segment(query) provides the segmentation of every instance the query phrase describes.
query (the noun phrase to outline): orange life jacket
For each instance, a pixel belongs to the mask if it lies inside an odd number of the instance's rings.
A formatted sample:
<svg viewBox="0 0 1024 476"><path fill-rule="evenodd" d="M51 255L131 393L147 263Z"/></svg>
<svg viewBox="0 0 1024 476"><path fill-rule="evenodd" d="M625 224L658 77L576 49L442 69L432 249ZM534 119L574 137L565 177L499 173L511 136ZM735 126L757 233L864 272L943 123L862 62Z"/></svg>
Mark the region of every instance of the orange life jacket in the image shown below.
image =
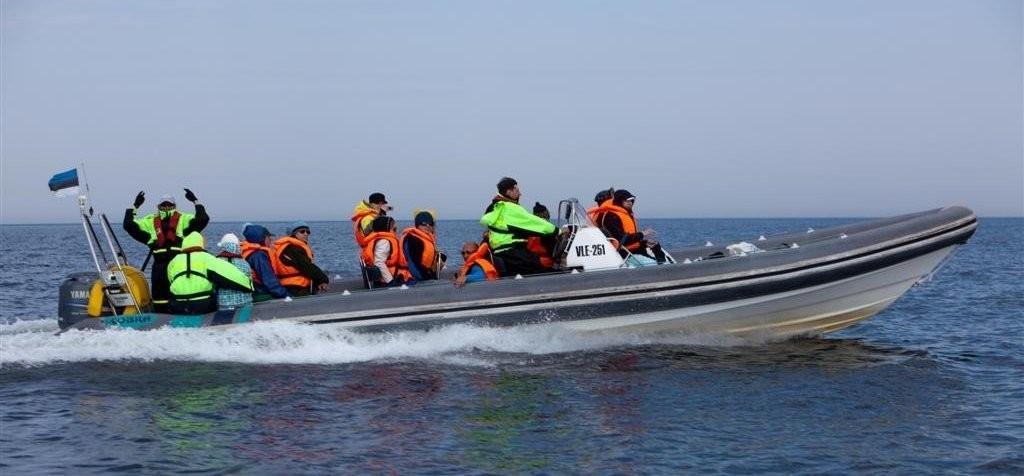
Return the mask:
<svg viewBox="0 0 1024 476"><path fill-rule="evenodd" d="M155 248L162 248L170 246L173 244L180 244L181 238L178 237L177 232L178 223L181 215L178 211L174 211L168 219L168 226L165 231L159 212L153 215L153 224L156 235L156 240L154 244Z"/></svg>
<svg viewBox="0 0 1024 476"><path fill-rule="evenodd" d="M312 280L308 277L304 276L298 269L283 262L282 257L284 249L288 246L296 246L303 250L311 263L314 258L311 248L304 242L291 236L285 236L280 238L275 242L274 257L271 262L275 274L279 280L281 285L288 286L309 288L312 284Z"/></svg>
<svg viewBox="0 0 1024 476"><path fill-rule="evenodd" d="M400 266L404 268L408 268L408 258L404 253L406 240L412 235L422 241L424 246L423 252L420 258L422 260L416 265L422 269L435 269L438 258L435 245L435 235L425 232L414 227L403 230L401 241L401 257Z"/></svg>
<svg viewBox="0 0 1024 476"><path fill-rule="evenodd" d="M554 267L554 261L551 256L551 252L543 244L540 237L532 236L527 239L527 249L532 253L538 256L543 267L549 269Z"/></svg>
<svg viewBox="0 0 1024 476"><path fill-rule="evenodd" d="M491 262L486 259L482 258L477 258L467 263L468 267L472 267L474 265L479 265L484 272L486 280L495 280L499 279L499 274L494 266Z"/></svg>
<svg viewBox="0 0 1024 476"><path fill-rule="evenodd" d="M377 210L367 209L359 212L352 216L351 219L353 223L353 233L356 243L360 248L364 248L367 243L368 236L363 234L360 224L366 216L371 216L375 218L380 214Z"/></svg>
<svg viewBox="0 0 1024 476"><path fill-rule="evenodd" d="M486 242L480 245L476 251L467 257L461 271L462 274L467 274L472 266L476 265L481 267L485 274L486 280L495 280L499 279L499 275L496 269L490 259L490 249Z"/></svg>
<svg viewBox="0 0 1024 476"><path fill-rule="evenodd" d="M399 247L398 239L394 233L390 232L374 232L366 236L366 245L362 248L361 259L364 266L369 267L374 267L374 250L376 243L380 240L387 240L391 246L391 253L385 263L390 273L396 278L400 278L407 279L409 275L407 271L400 268L401 264L401 251Z"/></svg>
<svg viewBox="0 0 1024 476"><path fill-rule="evenodd" d="M586 213L594 224L600 227L603 219L603 215L609 210L609 207L613 206L613 199L608 199L595 206L587 209Z"/></svg>
<svg viewBox="0 0 1024 476"><path fill-rule="evenodd" d="M276 253L269 247L248 242L243 240L240 244L241 250L241 255L245 260L254 252L261 250L267 253L273 269L277 269L278 265L276 263ZM252 271L252 277L253 281L262 285L262 282L254 268Z"/></svg>
<svg viewBox="0 0 1024 476"><path fill-rule="evenodd" d="M634 216L623 207L612 204L610 201L598 208L603 209L601 217L602 221L607 213L611 213L617 216L621 221L624 235L629 235L637 232L637 225ZM639 251L642 245L641 241L636 241L624 247L631 252ZM611 237L616 239L619 237Z"/></svg>

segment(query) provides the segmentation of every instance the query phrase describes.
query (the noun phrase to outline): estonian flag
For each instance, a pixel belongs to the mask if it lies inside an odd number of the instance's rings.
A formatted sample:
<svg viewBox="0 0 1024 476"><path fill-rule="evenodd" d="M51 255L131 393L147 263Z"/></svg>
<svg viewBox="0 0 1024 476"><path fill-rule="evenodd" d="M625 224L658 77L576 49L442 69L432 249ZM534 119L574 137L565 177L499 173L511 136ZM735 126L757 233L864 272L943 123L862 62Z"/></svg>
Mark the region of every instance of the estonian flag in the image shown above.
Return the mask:
<svg viewBox="0 0 1024 476"><path fill-rule="evenodd" d="M57 197L63 197L76 194L79 190L79 181L77 173L77 169L72 169L67 171L56 174L49 180L48 185L50 190L54 192Z"/></svg>

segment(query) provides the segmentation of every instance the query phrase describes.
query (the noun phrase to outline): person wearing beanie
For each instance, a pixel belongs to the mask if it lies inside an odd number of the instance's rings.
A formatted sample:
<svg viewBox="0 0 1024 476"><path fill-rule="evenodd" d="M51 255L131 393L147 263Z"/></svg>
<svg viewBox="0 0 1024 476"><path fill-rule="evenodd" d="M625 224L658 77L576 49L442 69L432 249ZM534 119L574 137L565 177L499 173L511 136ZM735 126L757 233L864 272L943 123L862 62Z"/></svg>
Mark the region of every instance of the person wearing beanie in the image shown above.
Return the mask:
<svg viewBox="0 0 1024 476"><path fill-rule="evenodd" d="M423 210L417 212L414 216L414 226L403 230L400 242L402 254L401 266L408 271L410 278L410 283L421 281L438 279L439 272L443 267L447 257L444 253L439 251L436 244L435 223L435 218L432 212Z"/></svg>
<svg viewBox="0 0 1024 476"><path fill-rule="evenodd" d="M315 265L313 252L309 244L311 230L307 223L299 221L292 224L287 230L287 235L280 238L275 242L274 251L276 255L273 261L275 273L281 284L286 287L292 296L304 296L326 291L328 287L329 279L325 272Z"/></svg>
<svg viewBox="0 0 1024 476"><path fill-rule="evenodd" d="M384 215L380 215L374 219L371 225L371 232L367 235L366 244L363 248L361 258L364 281L366 288L399 286L405 283L408 276L407 272L400 267L401 254L396 233L397 227L395 220L391 217Z"/></svg>
<svg viewBox="0 0 1024 476"><path fill-rule="evenodd" d="M528 275L546 271L539 258L527 248L527 241L532 235L553 241L556 228L552 223L527 211L519 203L521 192L515 178L503 177L497 184L498 193L492 200L480 220L480 224L488 229L488 244L494 254L496 267L502 276Z"/></svg>
<svg viewBox="0 0 1024 476"><path fill-rule="evenodd" d="M246 276L251 278L252 274L251 268L248 263L241 255L241 247L239 238L234 233L229 233L224 235L217 244L219 251L216 257L227 261L234 266ZM252 291L241 291L228 288L224 288L217 291L217 309L226 311L233 310L252 304Z"/></svg>
<svg viewBox="0 0 1024 476"><path fill-rule="evenodd" d="M141 218L136 218L139 209L145 201L145 191L140 191L135 198L132 208L126 209L122 224L124 230L135 240L148 246L153 259L151 279L151 292L154 312L163 313L168 312L170 282L167 275L167 265L181 251L183 238L193 232L201 232L209 222L209 218L203 205L199 204L196 195L189 189L185 188L185 198L194 204L195 214L177 211L174 196L165 193L157 204L157 212L146 215Z"/></svg>
<svg viewBox="0 0 1024 476"><path fill-rule="evenodd" d="M205 241L200 232L191 232L182 241L182 251L168 263L167 271L170 295L168 307L172 314L195 315L210 313L217 310L217 295L218 289L228 289L240 292L252 292L252 282L250 276L229 263L216 258L205 250Z"/></svg>
<svg viewBox="0 0 1024 476"><path fill-rule="evenodd" d="M662 263L666 260L664 252L658 242L654 240L655 232L649 228L639 232L633 209L636 197L627 190L621 189L614 192L611 204L601 205L605 210L601 216L601 222L598 224L607 237L618 240L620 253L625 258L629 253L643 255Z"/></svg>
<svg viewBox="0 0 1024 476"><path fill-rule="evenodd" d="M245 240L241 244L241 254L251 268L254 285L254 292L253 301L258 302L274 299L280 299L291 300L289 292L279 281L274 271L275 267L273 261L277 259L272 245L271 234L268 229L260 225L246 223L243 227L243 236Z"/></svg>
<svg viewBox="0 0 1024 476"><path fill-rule="evenodd" d="M527 249L532 253L538 256L541 266L546 270L552 270L555 265L551 250L555 247L556 234L551 235L539 236L535 235L527 237ZM545 220L550 221L550 213L547 207L539 202L535 202L533 209L534 215Z"/></svg>
<svg viewBox="0 0 1024 476"><path fill-rule="evenodd" d="M368 198L357 203L353 210L351 218L353 225L353 234L358 247L364 248L366 244L366 238L372 231L372 222L377 216L386 215L392 208L388 203L384 194L380 192L374 192L369 195Z"/></svg>

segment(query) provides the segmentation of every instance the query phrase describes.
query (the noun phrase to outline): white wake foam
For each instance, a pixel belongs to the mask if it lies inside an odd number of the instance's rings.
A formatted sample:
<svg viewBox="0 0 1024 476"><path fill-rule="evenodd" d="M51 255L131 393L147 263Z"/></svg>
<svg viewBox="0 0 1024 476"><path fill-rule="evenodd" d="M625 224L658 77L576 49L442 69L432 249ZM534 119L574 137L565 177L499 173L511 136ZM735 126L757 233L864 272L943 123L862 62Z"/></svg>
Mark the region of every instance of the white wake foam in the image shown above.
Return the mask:
<svg viewBox="0 0 1024 476"><path fill-rule="evenodd" d="M67 362L137 360L142 361L168 360L173 361L229 362L260 364L328 364L358 362L386 359L435 359L458 365L491 365L492 360L478 357L481 352L528 354L547 354L591 350L618 346L651 344L726 345L737 343L719 338L680 336L659 337L623 334L581 334L555 324L506 328L498 328L458 325L427 331L410 331L390 333L356 333L336 327L285 322L267 322L224 329L186 329L74 331L55 336L56 324L51 321L21 321L0 326L0 366L45 364Z"/></svg>

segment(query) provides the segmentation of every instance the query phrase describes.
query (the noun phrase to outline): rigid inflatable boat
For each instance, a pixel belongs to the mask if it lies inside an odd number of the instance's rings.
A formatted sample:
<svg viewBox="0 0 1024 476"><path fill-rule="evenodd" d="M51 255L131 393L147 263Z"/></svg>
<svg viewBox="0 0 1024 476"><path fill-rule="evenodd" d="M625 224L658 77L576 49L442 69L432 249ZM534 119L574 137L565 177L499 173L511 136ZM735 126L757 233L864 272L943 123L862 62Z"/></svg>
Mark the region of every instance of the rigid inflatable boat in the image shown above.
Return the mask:
<svg viewBox="0 0 1024 476"><path fill-rule="evenodd" d="M206 315L188 316L148 313L145 306L125 297L139 293L117 283L140 279L117 264L96 272L72 274L61 288L60 325L63 330L126 328L143 330L164 327L229 327L254 322L278 320L339 326L361 331L425 329L458 323L495 326L553 323L582 331L676 332L774 338L826 333L848 327L885 309L914 285L928 279L975 230L978 223L972 210L956 206L829 228L768 237L754 237L722 247L708 246L670 250L671 263L638 267L621 258L576 200L565 200L559 206L560 241L553 254L561 272L470 284L458 289L446 280L421 283L411 287L335 292L295 299L291 302L273 301ZM85 310L88 289L104 288L109 303L91 316ZM332 289L363 288L361 279L350 283L332 283Z"/></svg>

